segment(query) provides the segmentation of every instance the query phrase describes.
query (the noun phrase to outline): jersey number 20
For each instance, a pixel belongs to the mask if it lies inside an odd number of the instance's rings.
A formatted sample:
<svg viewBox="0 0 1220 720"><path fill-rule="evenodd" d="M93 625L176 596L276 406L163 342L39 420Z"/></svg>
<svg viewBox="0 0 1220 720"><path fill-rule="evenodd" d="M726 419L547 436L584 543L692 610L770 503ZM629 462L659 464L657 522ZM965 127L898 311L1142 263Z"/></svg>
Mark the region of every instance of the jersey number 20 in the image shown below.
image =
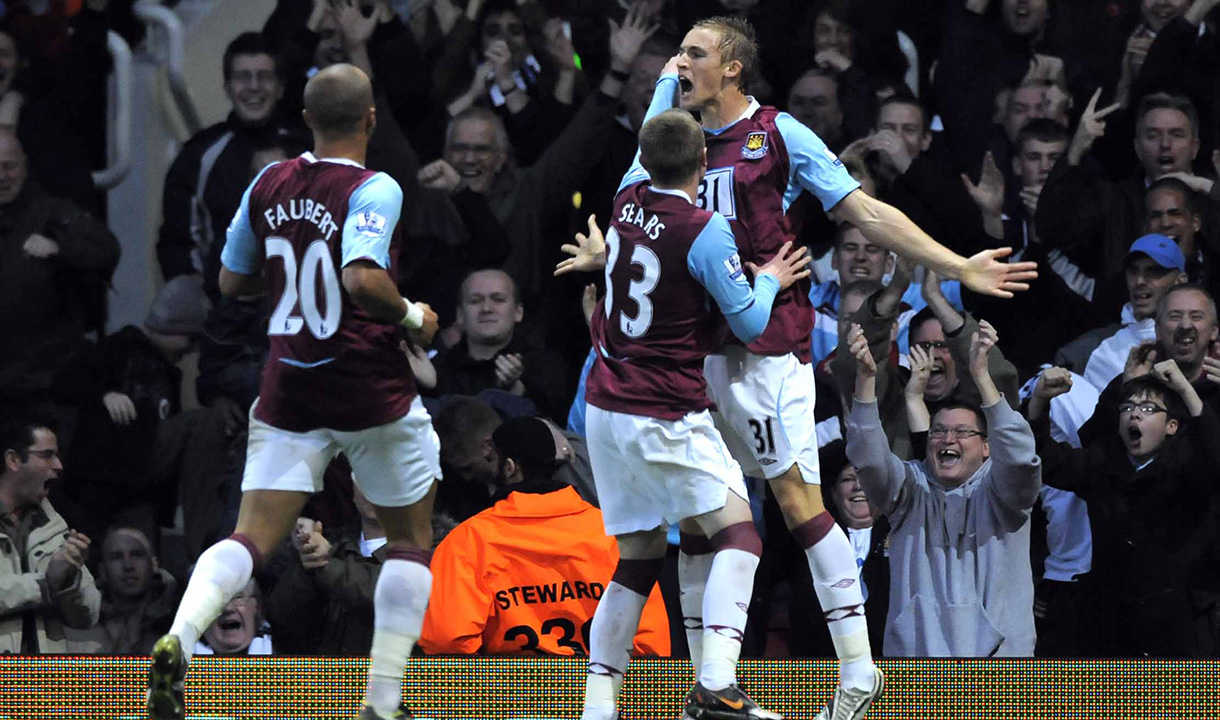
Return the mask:
<svg viewBox="0 0 1220 720"><path fill-rule="evenodd" d="M299 266L291 242L284 237L269 237L266 241L266 258L279 257L283 259L285 281L284 290L270 318L268 335L296 335L305 326L316 339L327 339L336 333L340 324L342 307L338 275L326 241L319 239L309 245ZM325 308L318 307L318 287L320 280L325 298ZM291 314L299 303L300 316Z"/></svg>
<svg viewBox="0 0 1220 720"><path fill-rule="evenodd" d="M631 280L628 289L628 296L637 303L638 313L633 318L620 309L620 330L629 337L638 339L647 333L653 318L653 304L648 296L656 287L660 279L661 268L659 259L651 249L642 245L636 245L632 253L630 265L639 265L643 271L642 278L638 280ZM611 274L616 265L621 247L620 237L615 228L611 227L605 239L607 249L605 310L607 319L612 318L614 298Z"/></svg>

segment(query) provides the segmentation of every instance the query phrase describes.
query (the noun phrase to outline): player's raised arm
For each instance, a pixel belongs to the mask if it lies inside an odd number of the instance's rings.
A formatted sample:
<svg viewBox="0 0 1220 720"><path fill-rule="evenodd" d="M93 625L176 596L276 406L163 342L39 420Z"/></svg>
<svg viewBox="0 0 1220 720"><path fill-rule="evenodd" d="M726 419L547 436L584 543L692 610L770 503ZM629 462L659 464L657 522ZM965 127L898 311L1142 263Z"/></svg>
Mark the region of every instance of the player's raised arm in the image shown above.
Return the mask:
<svg viewBox="0 0 1220 720"><path fill-rule="evenodd" d="M641 126L654 117L667 110L676 107L676 99L678 91L677 56L671 58L663 69L656 83L652 99ZM641 164L641 154L638 149L631 165L620 182L616 194L629 185L649 179L648 173Z"/></svg>
<svg viewBox="0 0 1220 720"><path fill-rule="evenodd" d="M1028 290L1028 281L1037 278L1036 262L1006 263L1000 260L1011 253L1011 249L992 249L964 258L931 238L899 210L864 193L839 160L812 131L787 114L781 113L775 120L789 153L794 182L789 191L792 197L785 197L785 205L793 201L800 188L809 191L819 199L824 209L838 220L848 222L857 228L872 242L892 250L936 271L946 278L958 279L977 293L1011 298L1013 292Z"/></svg>
<svg viewBox="0 0 1220 720"><path fill-rule="evenodd" d="M807 267L811 260L804 247L792 251L792 243L785 243L773 259L761 267L747 263L755 278L753 289L748 283L728 221L718 214L714 214L708 224L693 243L687 261L689 272L707 289L724 315L733 333L742 341L748 343L756 339L766 328L777 293L811 274Z"/></svg>

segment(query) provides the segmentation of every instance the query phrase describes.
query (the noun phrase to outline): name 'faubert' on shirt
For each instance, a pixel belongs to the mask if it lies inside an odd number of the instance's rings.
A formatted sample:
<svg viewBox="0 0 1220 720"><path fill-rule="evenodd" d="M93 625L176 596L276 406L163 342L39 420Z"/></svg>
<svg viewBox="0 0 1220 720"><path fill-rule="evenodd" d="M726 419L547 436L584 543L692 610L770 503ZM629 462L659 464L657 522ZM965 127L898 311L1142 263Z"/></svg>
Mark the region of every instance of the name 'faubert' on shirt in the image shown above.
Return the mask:
<svg viewBox="0 0 1220 720"><path fill-rule="evenodd" d="M310 198L296 198L288 201L287 210L282 202L271 208L266 209L263 214L270 228L274 230L280 225L291 220L304 220L317 226L329 241L339 228L334 221L331 213L326 209L325 205Z"/></svg>

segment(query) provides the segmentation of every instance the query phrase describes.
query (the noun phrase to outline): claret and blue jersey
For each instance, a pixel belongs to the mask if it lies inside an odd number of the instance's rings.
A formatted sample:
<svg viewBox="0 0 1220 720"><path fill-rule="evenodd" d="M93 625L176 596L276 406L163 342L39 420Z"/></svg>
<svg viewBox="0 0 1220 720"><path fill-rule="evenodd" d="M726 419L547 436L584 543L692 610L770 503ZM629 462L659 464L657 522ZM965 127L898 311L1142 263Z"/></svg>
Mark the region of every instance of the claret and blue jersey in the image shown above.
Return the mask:
<svg viewBox="0 0 1220 720"><path fill-rule="evenodd" d="M341 285L341 270L356 260L370 261L394 274L399 244L396 230L402 203L402 190L388 174L372 172L353 162L339 159L318 159L307 153L297 158L268 166L251 182L230 225L221 258L223 266L236 274L263 275L271 314L267 329L272 341L254 416L270 425L290 431L304 431L324 427L337 430L359 430L393 421L406 414L416 391L410 368L399 346L404 336L400 328L376 322L357 306Z"/></svg>

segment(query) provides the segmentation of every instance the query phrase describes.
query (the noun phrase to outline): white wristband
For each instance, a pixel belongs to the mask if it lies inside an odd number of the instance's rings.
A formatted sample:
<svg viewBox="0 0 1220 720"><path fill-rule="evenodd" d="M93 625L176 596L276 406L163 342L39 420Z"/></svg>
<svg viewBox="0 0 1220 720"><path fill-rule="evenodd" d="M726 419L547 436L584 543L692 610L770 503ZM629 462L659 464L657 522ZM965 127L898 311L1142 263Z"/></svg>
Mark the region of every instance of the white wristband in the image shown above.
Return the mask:
<svg viewBox="0 0 1220 720"><path fill-rule="evenodd" d="M423 327L424 319L424 313L423 309L405 298L402 299L406 307L406 312L405 316L399 323L410 330L417 330Z"/></svg>

